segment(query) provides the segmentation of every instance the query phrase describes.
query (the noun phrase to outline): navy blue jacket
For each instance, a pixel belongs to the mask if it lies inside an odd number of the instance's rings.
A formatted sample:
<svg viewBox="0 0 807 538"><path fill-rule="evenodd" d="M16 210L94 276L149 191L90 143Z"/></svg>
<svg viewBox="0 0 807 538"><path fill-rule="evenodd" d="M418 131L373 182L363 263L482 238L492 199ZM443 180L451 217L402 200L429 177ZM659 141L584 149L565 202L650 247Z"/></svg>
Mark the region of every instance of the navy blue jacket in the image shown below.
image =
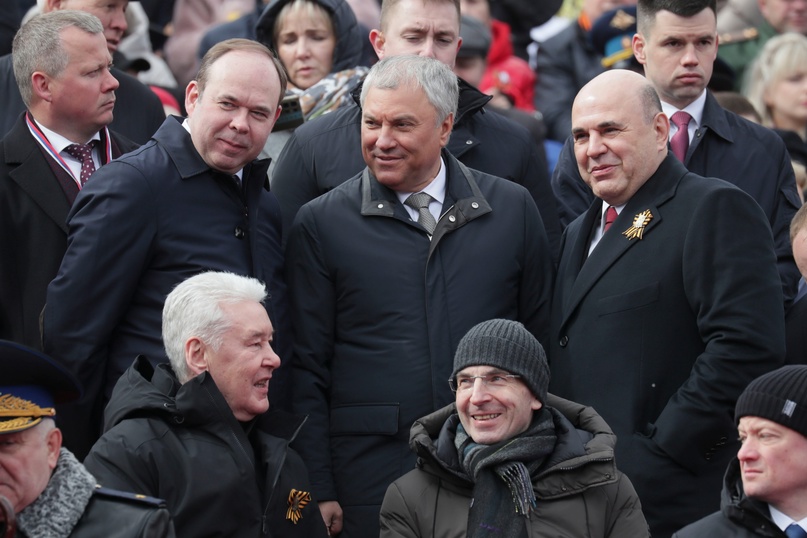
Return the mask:
<svg viewBox="0 0 807 538"><path fill-rule="evenodd" d="M279 208L275 197L265 189L267 161L255 161L245 167L242 189L232 177L212 170L194 148L189 133L181 126L182 119L171 116L165 122L149 143L100 169L77 198L68 218L69 232L68 248L56 279L49 285L44 318L44 351L68 367L85 386L85 398L108 397L116 381L139 354L145 354L154 364L168 361L161 340L162 307L167 294L181 281L206 270L227 271L257 278L265 284L269 295L265 304L275 330L274 348L283 361L289 357L291 340L286 304ZM273 378L272 402L284 406L286 384L283 380L284 367Z"/></svg>

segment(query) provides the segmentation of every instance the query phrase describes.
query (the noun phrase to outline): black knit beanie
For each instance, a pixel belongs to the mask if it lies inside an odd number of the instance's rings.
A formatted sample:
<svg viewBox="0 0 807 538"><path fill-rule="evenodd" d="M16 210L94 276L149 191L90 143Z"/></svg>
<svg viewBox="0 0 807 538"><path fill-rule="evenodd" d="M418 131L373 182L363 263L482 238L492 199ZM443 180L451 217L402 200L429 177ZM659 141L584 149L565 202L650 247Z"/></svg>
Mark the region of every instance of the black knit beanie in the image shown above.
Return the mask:
<svg viewBox="0 0 807 538"><path fill-rule="evenodd" d="M753 416L767 419L791 429L807 437L807 365L792 365L783 367L763 375L751 382L738 399L735 411L735 421L738 422L742 416Z"/></svg>
<svg viewBox="0 0 807 538"><path fill-rule="evenodd" d="M543 404L546 400L550 375L545 353L543 348L536 338L519 322L501 319L493 319L475 325L460 341L455 355L452 379L462 369L472 366L492 366L520 376L536 398Z"/></svg>

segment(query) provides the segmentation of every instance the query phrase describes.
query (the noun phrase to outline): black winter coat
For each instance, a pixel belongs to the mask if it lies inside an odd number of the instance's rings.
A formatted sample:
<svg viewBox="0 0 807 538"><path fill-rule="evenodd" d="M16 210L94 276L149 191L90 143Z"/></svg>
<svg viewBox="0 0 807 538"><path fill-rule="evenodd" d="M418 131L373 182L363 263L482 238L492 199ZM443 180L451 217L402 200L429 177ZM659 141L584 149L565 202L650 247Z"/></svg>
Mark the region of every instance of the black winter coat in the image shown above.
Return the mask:
<svg viewBox="0 0 807 538"><path fill-rule="evenodd" d="M721 510L685 527L673 535L673 538L753 538L757 537L774 538L786 538L785 534L771 519L768 504L750 499L744 493L738 460L735 458L729 465L724 480L723 489L721 495Z"/></svg>
<svg viewBox="0 0 807 538"><path fill-rule="evenodd" d="M161 363L155 370L142 355L118 382L106 411L105 433L84 461L85 466L104 486L144 493L164 499L173 516L177 535L181 537L325 537L326 530L315 499L299 504L294 501L294 491L310 494L307 471L301 459L288 445L302 426L303 421L278 412L270 412L245 425L237 421L210 375L203 373L180 386L169 366ZM300 518L295 524L287 510L299 507Z"/></svg>

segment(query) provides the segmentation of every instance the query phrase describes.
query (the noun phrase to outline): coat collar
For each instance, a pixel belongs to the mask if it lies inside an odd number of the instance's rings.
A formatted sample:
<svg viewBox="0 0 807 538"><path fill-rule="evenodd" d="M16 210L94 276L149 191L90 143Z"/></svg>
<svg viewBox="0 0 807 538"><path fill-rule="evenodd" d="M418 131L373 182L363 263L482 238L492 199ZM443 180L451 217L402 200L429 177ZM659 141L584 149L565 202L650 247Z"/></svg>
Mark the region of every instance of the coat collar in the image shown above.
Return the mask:
<svg viewBox="0 0 807 538"><path fill-rule="evenodd" d="M632 226L634 217L648 209L654 218L644 228L644 241L652 235L652 231L663 219L663 213L659 208L674 196L681 178L688 173L687 169L669 152L667 156L653 175L636 193L628 202L612 226L618 233L605 234L591 254L587 256L590 240L590 233L601 213L602 200L597 198L586 212L570 225L570 233L573 229L575 235L571 245L569 274L574 275L563 306L563 324L567 321L572 313L591 289L609 268L628 251L642 240L636 239L628 239L622 232Z"/></svg>
<svg viewBox="0 0 807 538"><path fill-rule="evenodd" d="M444 235L462 227L467 223L492 211L491 206L481 192L470 170L444 148L441 155L446 165L446 197L443 203L442 214L432 239L430 253ZM416 227L392 190L380 184L366 166L361 175L361 215L366 216L392 217Z"/></svg>

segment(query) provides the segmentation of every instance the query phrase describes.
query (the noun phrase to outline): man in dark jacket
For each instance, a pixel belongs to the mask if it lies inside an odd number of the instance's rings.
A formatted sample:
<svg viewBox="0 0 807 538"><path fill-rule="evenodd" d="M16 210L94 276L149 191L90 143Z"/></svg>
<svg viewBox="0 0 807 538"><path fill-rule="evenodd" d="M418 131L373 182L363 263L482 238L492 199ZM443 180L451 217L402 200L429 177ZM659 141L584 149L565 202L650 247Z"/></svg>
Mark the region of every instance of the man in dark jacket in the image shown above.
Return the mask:
<svg viewBox="0 0 807 538"><path fill-rule="evenodd" d="M96 480L62 443L61 431L54 424L55 404L76 398L80 392L77 382L69 372L46 356L19 344L0 340L0 424L0 495L8 501L12 515L7 520L0 512L0 533L5 537L9 526L17 529L17 536L23 538L95 538L105 536L128 538L174 538L174 529L165 502L159 499L112 490L98 486Z"/></svg>
<svg viewBox="0 0 807 538"><path fill-rule="evenodd" d="M115 116L110 127L124 136L138 144L144 144L159 127L165 117L164 109L159 99L150 89L135 78L112 66L111 72L119 84L116 94ZM109 54L114 54L127 28L125 12L129 0L110 0L103 2L92 0L47 0L40 3L44 13L60 10L77 10L86 12L98 17L103 25ZM5 135L13 127L18 116L26 107L18 89L10 55L0 57L0 93L3 97L3 105L0 109L0 136Z"/></svg>
<svg viewBox="0 0 807 538"><path fill-rule="evenodd" d="M638 491L653 537L669 537L676 529L717 509L719 483L733 451L736 432L730 416L739 395L750 380L781 365L784 359L784 311L771 234L763 212L747 194L724 181L692 175L668 149L668 121L653 87L640 75L628 70L611 70L597 77L579 92L572 111L575 155L581 173L598 198L585 213L566 227L553 303L549 358L552 371L551 390L560 396L593 406L607 421L619 438L615 457Z"/></svg>
<svg viewBox="0 0 807 538"><path fill-rule="evenodd" d="M100 21L89 13L56 11L34 17L18 32L14 44L13 57L22 95L28 110L19 116L13 129L0 142L0 253L0 338L19 342L36 349L41 349L40 316L45 300L47 286L56 275L67 245L67 213L93 169L137 146L106 128L113 117L113 107L118 83L108 70L111 61ZM85 166L76 148L88 145L90 161ZM96 72L97 76L87 77L87 72Z"/></svg>
<svg viewBox="0 0 807 538"><path fill-rule="evenodd" d="M750 383L738 400L735 415L742 446L726 472L721 502L721 510L686 527L675 534L673 538L746 538L757 537L780 538L804 538L807 534L807 399L807 365L788 365L758 378Z"/></svg>
<svg viewBox="0 0 807 538"><path fill-rule="evenodd" d="M85 387L85 405L95 404L95 415L86 410L88 432L79 432L87 451L101 431L101 411L119 377L139 353L155 364L167 361L160 336L160 315L165 297L178 282L206 270L222 270L255 277L267 284L271 294L265 305L277 332L277 351L284 359L290 355L291 337L287 320L279 209L273 195L265 190L267 162L255 160L280 112L279 103L285 88L285 73L274 55L265 46L250 40L229 40L210 49L197 78L186 89L187 120L170 116L148 144L100 169L77 198L68 218L69 244L57 277L50 283L42 325L45 350L77 375ZM276 373L272 402L285 400L288 384L281 379L284 368Z"/></svg>
<svg viewBox="0 0 807 538"><path fill-rule="evenodd" d="M409 444L419 457L418 467L393 483L387 490L381 510L381 538L452 538L489 536L488 529L497 528L497 536L601 538L649 537L649 533L637 495L629 480L616 467L613 450L617 438L594 409L546 394L550 373L542 345L518 322L496 319L476 324L459 342L449 383L456 396L454 403L414 423Z"/></svg>
<svg viewBox="0 0 807 538"><path fill-rule="evenodd" d="M416 419L450 403L452 396L445 384L457 342L474 324L495 317L519 320L539 339L546 336L553 266L539 214L529 193L519 185L465 167L443 149L450 135L457 94L457 78L444 63L429 58L406 55L384 59L371 70L362 89L362 149L368 166L362 173L301 208L288 242L288 274L295 332L294 372L295 410L308 415L312 427L302 432L297 446L306 461L327 523L338 533L344 508L344 537L378 537L378 511L387 485L414 466L414 456L407 449L408 430Z"/></svg>
<svg viewBox="0 0 807 538"><path fill-rule="evenodd" d="M163 335L171 366L162 364L155 368L141 356L119 381L105 413L106 431L85 460L86 467L105 485L134 489L165 498L180 536L256 537L260 536L314 538L326 536L326 530L308 483L308 473L300 457L288 446L304 421L275 411L267 414L269 384L280 360L272 348L274 330L262 303L267 296L265 287L255 279L222 272L206 272L183 281L167 296L163 313Z"/></svg>
<svg viewBox="0 0 807 538"><path fill-rule="evenodd" d="M549 183L547 167L525 128L498 115L486 113L484 106L491 98L460 80L460 91L452 135L446 149L468 167L515 182L527 188L538 207L552 251L556 254L560 236L556 202ZM361 171L365 164L360 151L361 107L357 105L343 108L297 128L279 158L273 175L272 188L281 205L285 234L289 230L300 207L309 201L341 184ZM436 58L452 68L460 45L460 13L458 0L440 0L425 2L418 0L386 0L382 10L381 28L370 31L370 39L379 58L402 54L414 54Z"/></svg>
<svg viewBox="0 0 807 538"><path fill-rule="evenodd" d="M732 183L751 195L764 211L773 235L785 304L789 305L795 295L799 275L793 260L788 234L790 221L801 204L791 163L784 143L775 133L722 108L706 89L712 73L717 51L715 0L697 0L685 3L665 0L640 0L637 7L638 31L633 40L634 55L644 67L645 75L659 94L664 112L670 119L678 112L686 112L690 118L686 128L688 136L687 149L682 161L691 172L706 177L716 177ZM575 161L572 139L568 138L562 151L552 179L552 185L559 202L560 218L564 226L586 211L595 197L582 180ZM677 133L678 127L673 124L670 129L670 139ZM675 47L668 46L671 42L681 44Z"/></svg>

